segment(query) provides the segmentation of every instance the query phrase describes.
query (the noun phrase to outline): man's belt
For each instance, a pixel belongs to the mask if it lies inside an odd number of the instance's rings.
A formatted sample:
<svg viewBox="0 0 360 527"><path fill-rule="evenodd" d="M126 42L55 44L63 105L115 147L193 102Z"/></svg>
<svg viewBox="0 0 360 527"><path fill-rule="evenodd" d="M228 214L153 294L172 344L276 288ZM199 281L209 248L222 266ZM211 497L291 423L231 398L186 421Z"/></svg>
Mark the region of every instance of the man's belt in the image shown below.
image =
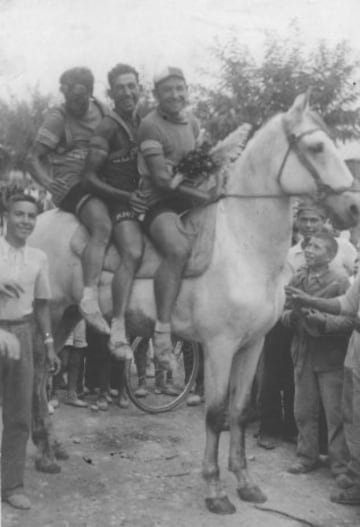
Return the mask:
<svg viewBox="0 0 360 527"><path fill-rule="evenodd" d="M33 321L33 313L30 314L25 316L19 319L0 319L0 327L10 327L17 326L25 324L30 323Z"/></svg>

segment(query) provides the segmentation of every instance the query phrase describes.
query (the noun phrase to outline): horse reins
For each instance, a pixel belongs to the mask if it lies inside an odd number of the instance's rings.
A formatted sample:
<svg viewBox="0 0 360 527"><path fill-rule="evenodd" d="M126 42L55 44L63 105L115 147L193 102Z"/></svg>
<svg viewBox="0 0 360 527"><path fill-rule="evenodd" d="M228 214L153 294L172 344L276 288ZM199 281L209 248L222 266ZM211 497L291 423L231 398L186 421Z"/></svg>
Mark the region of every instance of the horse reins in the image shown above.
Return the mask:
<svg viewBox="0 0 360 527"><path fill-rule="evenodd" d="M308 170L317 186L318 194L320 200L324 197L330 194L338 194L343 191L336 192L328 184L323 183L316 169L304 152L301 147L301 141L305 136L310 135L318 131L325 131L320 127L313 128L298 135L291 133L288 128L284 119L283 118L282 123L286 138L288 142L288 147L279 168L276 178L280 188L282 190L281 179L285 166L291 152L294 152L297 156L301 164ZM259 198L276 198L281 199L290 197L294 195L284 192L281 194L256 194L226 193L226 192L203 205L209 205L228 198L252 199Z"/></svg>

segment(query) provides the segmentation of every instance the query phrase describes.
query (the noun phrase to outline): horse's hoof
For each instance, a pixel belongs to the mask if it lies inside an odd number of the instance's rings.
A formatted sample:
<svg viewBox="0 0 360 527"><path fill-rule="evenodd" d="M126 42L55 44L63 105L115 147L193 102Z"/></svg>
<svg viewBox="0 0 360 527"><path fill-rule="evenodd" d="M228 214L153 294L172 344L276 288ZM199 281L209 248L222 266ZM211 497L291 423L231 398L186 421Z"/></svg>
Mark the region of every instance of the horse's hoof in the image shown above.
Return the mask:
<svg viewBox="0 0 360 527"><path fill-rule="evenodd" d="M227 496L220 498L206 498L205 501L208 510L213 513L225 515L226 514L235 514L236 510L235 506L231 503Z"/></svg>
<svg viewBox="0 0 360 527"><path fill-rule="evenodd" d="M256 484L255 486L249 487L238 488L237 490L239 498L245 501L256 503L264 503L268 499Z"/></svg>

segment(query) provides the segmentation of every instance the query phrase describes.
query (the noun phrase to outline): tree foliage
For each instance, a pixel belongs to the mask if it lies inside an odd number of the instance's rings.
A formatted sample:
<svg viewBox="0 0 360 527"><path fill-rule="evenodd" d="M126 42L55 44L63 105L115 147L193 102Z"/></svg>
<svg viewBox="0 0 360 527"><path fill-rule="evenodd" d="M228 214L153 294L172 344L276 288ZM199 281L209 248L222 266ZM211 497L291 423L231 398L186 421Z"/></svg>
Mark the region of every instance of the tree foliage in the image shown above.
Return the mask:
<svg viewBox="0 0 360 527"><path fill-rule="evenodd" d="M9 102L0 99L0 146L3 152L7 153L7 166L3 165L2 169L9 168L23 171L25 168L25 158L34 140L37 131L43 119L51 99L50 95L43 95L36 89L34 89L27 100L21 100L13 99Z"/></svg>
<svg viewBox="0 0 360 527"><path fill-rule="evenodd" d="M360 96L359 63L352 59L352 50L344 40L332 47L321 40L311 51L306 51L296 27L291 29L290 36L284 39L270 33L265 41L263 58L259 62L252 56L248 48L240 43L237 38L233 38L224 46L217 43L212 50L219 72L215 87L210 89L200 86L196 87L196 110L203 123L214 140L222 138L242 123L248 122L257 128L273 115L288 110L296 96L311 87L312 91L311 102L312 106L322 117L337 138L344 140L360 137L360 119L359 100Z"/></svg>
<svg viewBox="0 0 360 527"><path fill-rule="evenodd" d="M298 94L312 88L312 106L318 111L337 138L344 140L360 137L360 86L359 63L353 59L352 50L344 40L333 46L320 41L310 52L304 44L296 27L292 26L288 38L280 38L274 34L269 34L265 42L262 59L256 59L246 46L242 45L237 38L230 39L226 45L215 44L212 51L218 78L209 83L194 87L195 110L214 141L222 138L246 121L257 128L274 114L288 109ZM25 169L25 158L34 140L36 132L51 101L51 95L42 95L36 87L26 100L13 99L9 102L0 99L0 178L9 167L21 171ZM141 103L141 115L146 115L154 103L149 86L145 86Z"/></svg>

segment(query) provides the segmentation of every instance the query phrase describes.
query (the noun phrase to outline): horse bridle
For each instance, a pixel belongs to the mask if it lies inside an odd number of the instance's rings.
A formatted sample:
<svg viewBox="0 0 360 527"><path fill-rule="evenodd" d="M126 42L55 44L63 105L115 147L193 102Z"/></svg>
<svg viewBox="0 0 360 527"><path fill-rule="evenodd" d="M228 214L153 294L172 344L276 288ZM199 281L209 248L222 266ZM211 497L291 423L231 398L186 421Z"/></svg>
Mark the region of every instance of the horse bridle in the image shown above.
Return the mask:
<svg viewBox="0 0 360 527"><path fill-rule="evenodd" d="M280 188L282 188L281 179L286 163L291 152L294 152L302 165L306 168L311 175L316 185L319 201L330 194L337 194L343 191L336 191L329 185L323 182L318 172L304 151L301 141L305 137L319 131L326 133L324 129L320 127L315 127L309 130L303 132L298 135L291 132L288 127L285 119L283 117L282 122L283 127L288 143L288 148L281 164L276 178Z"/></svg>
<svg viewBox="0 0 360 527"><path fill-rule="evenodd" d="M320 201L330 194L338 194L344 191L342 190L336 191L329 185L323 182L318 172L306 154L301 142L303 138L319 131L324 132L328 137L328 134L325 129L320 126L309 129L297 135L290 131L285 119L283 117L282 122L283 129L288 143L288 147L279 168L276 178L278 184L283 193L281 194L251 194L229 193L225 192L210 202L209 204L228 198L283 198L293 196L293 194L288 193L283 190L281 179L284 171L285 166L291 152L294 152L297 156L300 162L308 171L311 175L317 187L317 198Z"/></svg>

